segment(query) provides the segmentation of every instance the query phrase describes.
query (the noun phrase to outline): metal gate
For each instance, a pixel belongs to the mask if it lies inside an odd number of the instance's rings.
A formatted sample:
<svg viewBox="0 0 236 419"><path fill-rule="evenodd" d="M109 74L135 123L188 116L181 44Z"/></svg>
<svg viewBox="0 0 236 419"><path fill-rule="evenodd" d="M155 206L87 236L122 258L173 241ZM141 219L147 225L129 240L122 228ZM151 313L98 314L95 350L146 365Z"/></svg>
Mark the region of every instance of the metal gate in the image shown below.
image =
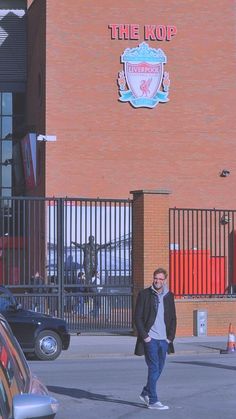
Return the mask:
<svg viewBox="0 0 236 419"><path fill-rule="evenodd" d="M170 245L170 287L177 297L222 297L236 297L236 211L231 210L209 209L188 209L174 208L169 210L169 217L170 235L169 239Z"/></svg>
<svg viewBox="0 0 236 419"><path fill-rule="evenodd" d="M0 203L0 282L10 288L24 307L65 318L71 332L96 331L132 331L132 200L118 200L54 198L26 198L1 198Z"/></svg>

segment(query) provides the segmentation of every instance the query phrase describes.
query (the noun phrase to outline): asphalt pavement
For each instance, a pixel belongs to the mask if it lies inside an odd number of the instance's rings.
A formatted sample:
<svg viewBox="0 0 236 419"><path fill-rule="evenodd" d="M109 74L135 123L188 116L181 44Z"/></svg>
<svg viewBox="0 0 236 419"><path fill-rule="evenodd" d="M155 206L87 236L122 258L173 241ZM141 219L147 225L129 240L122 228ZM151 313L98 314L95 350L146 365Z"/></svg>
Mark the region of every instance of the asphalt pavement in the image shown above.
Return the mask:
<svg viewBox="0 0 236 419"><path fill-rule="evenodd" d="M136 337L127 335L91 335L82 334L78 335L72 335L69 351L63 351L60 357L65 358L87 358L110 357L127 357L134 356L134 349ZM190 337L180 337L176 338L174 343L175 349L175 355L192 354L219 353L227 349L227 342L228 336L192 336ZM232 355L236 355L236 351Z"/></svg>
<svg viewBox="0 0 236 419"><path fill-rule="evenodd" d="M57 415L58 419L75 419L79 418L94 419L101 417L105 419L117 419L132 418L149 419L159 416L164 419L191 419L235 419L235 369L236 353L227 355L220 355L220 350L226 349L227 341L227 336L177 337L175 343L175 354L168 356L165 369L158 387L160 398L163 402L170 406L169 410L162 412L150 411L140 401L138 396L146 379L147 370L143 357L138 357L133 354L136 338L132 336L82 334L78 336L72 336L69 350L63 351L59 358L52 362L31 361L32 371L47 385L49 392L60 401L60 409Z"/></svg>

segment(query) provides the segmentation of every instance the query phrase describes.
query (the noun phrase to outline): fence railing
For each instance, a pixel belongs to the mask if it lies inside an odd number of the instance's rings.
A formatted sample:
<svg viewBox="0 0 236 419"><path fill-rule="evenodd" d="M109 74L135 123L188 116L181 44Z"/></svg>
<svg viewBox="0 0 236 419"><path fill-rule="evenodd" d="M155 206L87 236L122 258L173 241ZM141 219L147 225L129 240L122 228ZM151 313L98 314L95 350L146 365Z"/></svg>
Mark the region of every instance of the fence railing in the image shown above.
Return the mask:
<svg viewBox="0 0 236 419"><path fill-rule="evenodd" d="M177 297L200 296L217 296L236 297L236 212L232 210L208 209L186 209L172 208L169 212L169 224L170 228L169 232L170 254L170 289L174 292Z"/></svg>
<svg viewBox="0 0 236 419"><path fill-rule="evenodd" d="M10 287L26 307L66 318L73 331L80 330L96 330L107 328L110 324L113 329L131 329L132 311L132 201L126 200L59 198L17 198L0 198L0 283ZM84 308L85 315L80 317L77 305L83 296ZM93 316L97 304L99 316ZM80 279L83 272L83 284ZM85 290L82 296L81 287Z"/></svg>

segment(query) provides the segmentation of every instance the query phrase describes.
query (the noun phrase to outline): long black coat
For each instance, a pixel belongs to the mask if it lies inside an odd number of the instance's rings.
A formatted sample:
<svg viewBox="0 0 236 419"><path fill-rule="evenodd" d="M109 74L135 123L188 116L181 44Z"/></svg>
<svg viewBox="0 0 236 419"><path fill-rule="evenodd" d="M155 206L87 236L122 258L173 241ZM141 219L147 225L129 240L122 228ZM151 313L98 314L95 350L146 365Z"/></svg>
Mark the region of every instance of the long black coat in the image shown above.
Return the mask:
<svg viewBox="0 0 236 419"><path fill-rule="evenodd" d="M156 319L157 311L155 300L156 298L154 291L149 287L139 292L137 299L135 310L135 314L134 319L138 334L137 340L134 353L137 355L144 355L144 339L148 337L149 332ZM176 313L173 293L169 291L163 298L164 310L164 318L166 329L167 339L171 341L169 345L168 353L173 353L174 351L173 341L175 337L176 329Z"/></svg>

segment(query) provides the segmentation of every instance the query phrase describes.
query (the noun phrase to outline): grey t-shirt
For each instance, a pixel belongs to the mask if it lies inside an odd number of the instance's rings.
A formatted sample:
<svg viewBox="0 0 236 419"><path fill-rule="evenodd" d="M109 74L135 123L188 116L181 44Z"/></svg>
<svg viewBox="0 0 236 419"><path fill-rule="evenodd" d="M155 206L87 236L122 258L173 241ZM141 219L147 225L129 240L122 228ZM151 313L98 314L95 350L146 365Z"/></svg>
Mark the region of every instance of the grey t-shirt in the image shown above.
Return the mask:
<svg viewBox="0 0 236 419"><path fill-rule="evenodd" d="M149 336L154 339L161 340L165 340L167 339L165 322L164 321L164 305L163 300L165 293L164 291L163 293L157 294L156 292L155 298L159 299L157 315L154 323L152 327L149 332Z"/></svg>

